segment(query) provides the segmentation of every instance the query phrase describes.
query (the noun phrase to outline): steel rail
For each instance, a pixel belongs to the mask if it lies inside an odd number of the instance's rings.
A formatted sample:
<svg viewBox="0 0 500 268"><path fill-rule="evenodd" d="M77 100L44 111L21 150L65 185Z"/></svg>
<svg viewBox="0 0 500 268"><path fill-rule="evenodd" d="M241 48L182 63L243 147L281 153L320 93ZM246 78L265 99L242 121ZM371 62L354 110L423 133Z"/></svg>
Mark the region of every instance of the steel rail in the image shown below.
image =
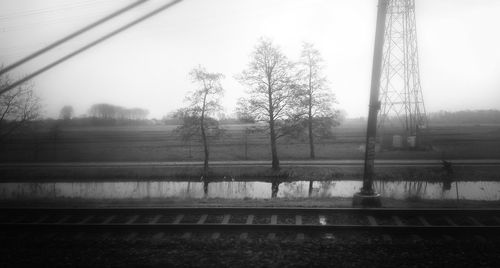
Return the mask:
<svg viewBox="0 0 500 268"><path fill-rule="evenodd" d="M382 216L399 215L405 216L424 215L452 215L483 216L500 215L500 208L483 208L479 209L465 208L325 208L285 207L184 207L110 207L88 208L65 208L43 207L0 207L0 215L9 214L55 214L88 215L92 214L96 215L119 214L139 214L143 215L152 214L180 214L178 213L191 214L261 214L270 215L275 214L279 215L290 214L331 214L335 213Z"/></svg>
<svg viewBox="0 0 500 268"><path fill-rule="evenodd" d="M267 232L271 235L280 232L291 232L301 236L306 233L353 232L369 232L384 235L388 234L457 235L486 235L490 238L497 237L500 233L500 209L494 208L477 209L423 208L414 209L392 208L314 208L292 207L283 208L253 207L131 207L79 208L41 208L26 207L10 208L0 208L0 228L5 231L38 232L120 232L174 232L182 231L189 233L193 231L200 232L212 232L217 233L217 237L223 232ZM363 218L351 219L357 224L345 224L351 220L341 217L339 222L327 223L327 217L338 214L360 217L366 217L362 225L358 220ZM280 215L286 215L290 220L295 215L295 224L277 222ZM428 222L432 217L446 219L447 223L434 225ZM471 224L461 224L453 222L452 218L469 218ZM255 216L271 216L270 220L263 224L261 220L254 221ZM401 221L406 217L413 217L420 220L420 224ZM217 223L207 222L208 217L224 215L224 219L217 219ZM389 217L393 219L391 224L386 221L377 222L377 217ZM155 216L154 219L146 218L146 222L138 222L141 216ZM237 216L239 223L234 223L230 221L231 216ZM302 224L302 216L308 217L308 222ZM167 215L167 223L158 220ZM312 215L316 215L316 220L311 221ZM183 221L184 215L190 218ZM490 222L484 224L485 219Z"/></svg>
<svg viewBox="0 0 500 268"><path fill-rule="evenodd" d="M215 224L211 223L207 224L185 223L174 224L172 223L159 223L155 224L145 223L136 224L116 223L103 224L97 223L86 224L70 223L0 223L1 230L34 230L57 231L225 231L223 232L234 231L246 232L253 231L284 232L322 232L345 231L364 231L381 233L402 234L481 234L497 235L500 234L500 225L492 226L453 226L433 225L429 226L413 225L360 225L350 224L332 225L304 224L300 225L294 224Z"/></svg>

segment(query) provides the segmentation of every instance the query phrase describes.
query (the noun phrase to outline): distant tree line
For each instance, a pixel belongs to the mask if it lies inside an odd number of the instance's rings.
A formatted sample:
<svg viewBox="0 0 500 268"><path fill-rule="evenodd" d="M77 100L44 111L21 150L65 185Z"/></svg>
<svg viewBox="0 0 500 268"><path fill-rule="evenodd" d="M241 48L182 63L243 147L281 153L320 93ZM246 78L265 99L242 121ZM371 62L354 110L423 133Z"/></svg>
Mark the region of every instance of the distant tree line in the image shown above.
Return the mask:
<svg viewBox="0 0 500 268"><path fill-rule="evenodd" d="M458 124L500 124L500 110L465 110L463 111L451 112L443 111L435 112L429 114L429 120L431 124L435 123Z"/></svg>
<svg viewBox="0 0 500 268"><path fill-rule="evenodd" d="M120 106L104 103L99 104L93 104L89 110L89 116L92 117L109 120L109 119L142 120L146 119L149 112L148 110L140 108L125 108Z"/></svg>
<svg viewBox="0 0 500 268"><path fill-rule="evenodd" d="M120 106L104 103L92 105L87 114L82 116L75 117L73 107L69 105L64 106L60 111L59 120L55 120L53 124L79 126L97 126L120 125L136 125L155 124L154 120L148 120L147 117L150 111L140 108L125 108Z"/></svg>
<svg viewBox="0 0 500 268"><path fill-rule="evenodd" d="M242 118L238 118L237 115L233 115L229 116L224 114L225 113L219 113L216 115L212 115L213 120L217 120L220 125L243 124L252 124L256 122L252 120L248 121L246 121ZM179 110L175 110L177 111L172 112L167 115L163 116L160 121L162 124L167 125L182 125L183 123L183 119L179 117L179 113L178 115Z"/></svg>

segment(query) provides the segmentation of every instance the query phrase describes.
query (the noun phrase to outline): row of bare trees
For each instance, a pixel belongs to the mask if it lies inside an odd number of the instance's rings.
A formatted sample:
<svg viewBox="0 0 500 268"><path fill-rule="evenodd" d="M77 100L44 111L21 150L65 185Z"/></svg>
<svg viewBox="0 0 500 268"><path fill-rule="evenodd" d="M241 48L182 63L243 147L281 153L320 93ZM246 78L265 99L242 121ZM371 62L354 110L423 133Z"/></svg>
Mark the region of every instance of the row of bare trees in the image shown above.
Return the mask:
<svg viewBox="0 0 500 268"><path fill-rule="evenodd" d="M335 98L328 85L326 77L323 73L324 64L319 51L310 44L304 44L299 62L292 62L271 40L261 38L253 49L248 67L235 77L247 87L246 96L238 100L237 113L239 118L265 123L261 130L269 133L273 170L280 170L277 140L285 136L296 136L304 134L309 138L310 157L315 159L315 138L330 135L333 126L338 125L338 113L333 108ZM204 149L204 171L208 173L209 149L210 139L219 137L224 133L213 116L222 110L220 103L224 91L221 82L223 74L210 72L200 65L189 73L191 78L197 87L188 93L186 99L188 106L177 111L173 115L183 123L176 130L186 140L199 136ZM0 140L40 115L41 108L39 99L34 95L31 84L24 84L0 96ZM108 104L97 104L92 106L89 112L90 116L105 119L145 119L148 113L145 109L126 109L122 107ZM70 119L73 115L73 107L68 106L61 109L61 118ZM0 78L0 86L4 87L11 82L6 75Z"/></svg>
<svg viewBox="0 0 500 268"><path fill-rule="evenodd" d="M146 119L149 112L148 110L140 108L125 108L120 106L104 103L100 104L96 104L92 105L89 111L89 116L104 119L122 119L137 120L141 120Z"/></svg>
<svg viewBox="0 0 500 268"><path fill-rule="evenodd" d="M237 114L240 119L261 122L265 122L265 127L261 130L269 133L272 162L272 169L276 171L280 169L277 141L282 137L289 135L296 136L305 132L309 139L310 157L315 159L315 137L331 135L332 127L339 124L338 119L338 113L333 107L335 100L334 96L323 73L324 65L319 51L310 44L304 44L299 62L290 61L280 48L267 39L261 38L252 53L250 62L245 70L236 76L239 81L247 87L246 96L239 99L237 107ZM222 74L209 72L204 67L200 66L191 71L190 75L197 88L186 95L188 106L177 111L174 115L182 121L182 125L176 129L185 140L195 136L200 138L203 144L204 152L204 171L208 173L209 149L209 138L217 138L222 132L216 120L211 117L221 109L220 102L223 95L223 89L221 85Z"/></svg>
<svg viewBox="0 0 500 268"><path fill-rule="evenodd" d="M30 126L34 126L32 122L40 118L42 107L40 98L35 95L33 83L26 82L10 90L5 92L0 95L0 144L16 132L25 129L32 131ZM135 108L130 109L114 105L105 104L96 104L91 107L89 111L89 115L95 118L107 120L109 119L140 120L146 119L149 112L147 109ZM72 106L64 106L60 112L60 118L64 120L70 120L74 115L74 111ZM0 88L5 88L14 81L6 74L0 76Z"/></svg>

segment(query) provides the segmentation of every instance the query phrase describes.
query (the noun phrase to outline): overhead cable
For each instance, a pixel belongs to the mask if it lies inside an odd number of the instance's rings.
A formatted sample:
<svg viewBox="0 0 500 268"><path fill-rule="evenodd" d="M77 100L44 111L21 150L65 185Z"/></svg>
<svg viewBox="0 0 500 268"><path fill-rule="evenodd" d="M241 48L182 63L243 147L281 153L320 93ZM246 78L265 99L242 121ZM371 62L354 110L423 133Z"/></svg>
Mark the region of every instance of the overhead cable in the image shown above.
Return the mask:
<svg viewBox="0 0 500 268"><path fill-rule="evenodd" d="M96 45L104 41L117 34L122 32L143 21L169 8L182 1L183 0L176 0L164 5L129 23L111 32L92 42L69 54L50 64L43 67L37 71L15 82L0 90L0 95L18 86L27 81L48 70L67 60Z"/></svg>
<svg viewBox="0 0 500 268"><path fill-rule="evenodd" d="M28 61L33 59L50 50L72 39L77 36L82 34L115 17L140 5L150 0L139 0L105 17L100 19L97 21L86 26L63 38L31 54L12 64L0 69L0 75L4 74L13 69Z"/></svg>

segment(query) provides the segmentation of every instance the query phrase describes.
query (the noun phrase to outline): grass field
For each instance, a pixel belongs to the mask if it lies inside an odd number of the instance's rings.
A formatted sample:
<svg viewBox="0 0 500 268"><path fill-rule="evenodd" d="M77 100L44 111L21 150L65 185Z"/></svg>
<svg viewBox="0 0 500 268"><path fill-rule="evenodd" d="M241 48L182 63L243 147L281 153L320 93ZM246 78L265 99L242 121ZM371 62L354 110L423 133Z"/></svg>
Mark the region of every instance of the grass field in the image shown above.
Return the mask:
<svg viewBox="0 0 500 268"><path fill-rule="evenodd" d="M122 167L41 167L36 166L32 167L0 167L0 182L65 182L69 181L78 182L105 181L200 181L203 170L201 167L183 167L179 166L161 167L142 166ZM284 167L277 173L271 171L270 167L218 167L210 168L208 181L255 181L272 182L276 180L281 181L302 181L306 180L321 181L361 180L363 176L363 167L356 166L348 167L320 167L316 166L304 167ZM449 179L441 167L379 167L375 166L376 175L375 179L383 181L417 181L442 182ZM500 181L500 166L477 167L471 166L455 166L452 181Z"/></svg>
<svg viewBox="0 0 500 268"><path fill-rule="evenodd" d="M15 136L0 145L0 162L76 162L155 161L198 161L203 159L202 148L200 141L184 142L172 131L176 126L155 126L99 127L62 127L56 135L48 130L43 130L33 133ZM383 147L375 156L379 159L472 159L500 158L500 125L473 125L451 126L437 125L425 130L421 138L425 145L425 149L417 150L395 150L386 145L391 143L392 132L387 130L383 138ZM245 129L251 125L223 125L227 132L221 139L210 142L210 160L270 160L269 137L263 133L254 133L246 134ZM364 125L352 125L335 128L335 136L325 139L318 139L316 146L316 159L362 159L364 155L362 149L365 137ZM283 138L278 143L278 152L281 160L309 159L309 146L306 139L291 139Z"/></svg>
<svg viewBox="0 0 500 268"><path fill-rule="evenodd" d="M60 130L55 140L48 130L29 135L18 135L2 145L0 157L0 162L107 162L130 161L202 161L202 148L199 142L184 142L172 131L176 126L145 126L129 127L65 127ZM382 142L384 146L376 155L376 159L477 159L500 158L500 125L471 126L473 125L449 126L441 125L428 128L423 135L425 149L417 150L395 150L386 145L391 141L391 133L387 131ZM64 181L73 180L80 181L103 180L122 181L145 180L200 180L201 168L185 167L135 167L88 168L82 167L30 168L2 168L0 173L2 181ZM278 177L266 167L213 167L211 171L211 180L225 180L270 181L277 178L281 180L360 180L363 173L362 167L338 167L334 168L322 167L284 167ZM270 160L268 137L262 133L245 134L245 130L250 125L223 125L228 130L223 138L210 144L211 160ZM334 137L317 141L316 148L317 159L363 159L364 129L360 124L336 128ZM414 180L441 181L445 175L441 167L427 168L379 168L375 169L379 180ZM280 160L305 160L309 158L308 143L299 139L281 139L278 145ZM454 180L500 180L500 171L498 167L456 167L454 176Z"/></svg>

